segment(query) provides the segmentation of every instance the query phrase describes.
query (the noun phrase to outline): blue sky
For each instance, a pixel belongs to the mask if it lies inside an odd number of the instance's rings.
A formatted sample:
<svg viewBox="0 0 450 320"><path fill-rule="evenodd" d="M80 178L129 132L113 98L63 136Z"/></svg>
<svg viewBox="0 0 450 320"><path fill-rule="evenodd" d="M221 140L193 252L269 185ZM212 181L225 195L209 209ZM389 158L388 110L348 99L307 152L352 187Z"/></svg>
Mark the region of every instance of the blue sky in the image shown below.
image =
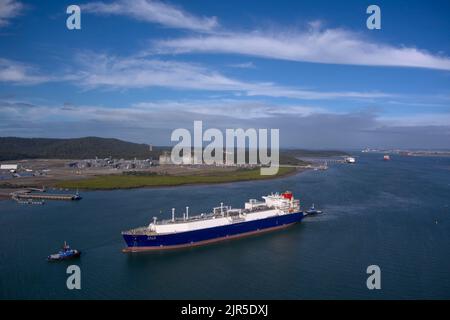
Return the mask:
<svg viewBox="0 0 450 320"><path fill-rule="evenodd" d="M316 148L402 147L409 148L450 148L450 18L450 2L446 1L249 1L153 1L147 0L121 1L34 1L0 0L0 136L49 137L74 137L95 135L163 145L169 144L171 131L176 128L192 128L193 120L203 120L205 127L230 128L280 128L281 146ZM381 7L382 30L368 30L366 9L371 3ZM66 8L71 4L81 5L81 30L68 30Z"/></svg>

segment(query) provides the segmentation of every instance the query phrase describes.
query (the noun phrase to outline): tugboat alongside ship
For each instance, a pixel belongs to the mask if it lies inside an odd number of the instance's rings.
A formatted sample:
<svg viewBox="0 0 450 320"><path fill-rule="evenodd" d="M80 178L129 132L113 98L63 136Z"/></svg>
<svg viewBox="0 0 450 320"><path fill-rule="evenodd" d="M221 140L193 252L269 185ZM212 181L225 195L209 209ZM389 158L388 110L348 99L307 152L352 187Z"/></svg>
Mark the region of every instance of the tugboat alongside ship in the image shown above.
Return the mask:
<svg viewBox="0 0 450 320"><path fill-rule="evenodd" d="M212 213L189 216L189 207L186 207L186 211L181 218L175 218L175 209L172 209L172 219L159 222L155 216L153 222L146 226L122 232L123 237L128 247L123 252L155 251L197 246L273 231L285 228L301 221L304 217L317 215L323 212L316 209L314 204L304 213L301 209L299 200L295 199L292 192L287 191L281 194L277 193L261 197L265 201L259 201L251 198L245 205L243 209L237 209L230 206L224 206L222 202L219 207L214 207ZM76 258L81 255L81 251L73 249L65 242L60 252L47 256L47 261L58 261Z"/></svg>
<svg viewBox="0 0 450 320"><path fill-rule="evenodd" d="M309 210L305 211L305 216L307 215L309 216L314 215L320 214L324 213L320 210L318 210L316 209L314 204L312 204L311 208Z"/></svg>

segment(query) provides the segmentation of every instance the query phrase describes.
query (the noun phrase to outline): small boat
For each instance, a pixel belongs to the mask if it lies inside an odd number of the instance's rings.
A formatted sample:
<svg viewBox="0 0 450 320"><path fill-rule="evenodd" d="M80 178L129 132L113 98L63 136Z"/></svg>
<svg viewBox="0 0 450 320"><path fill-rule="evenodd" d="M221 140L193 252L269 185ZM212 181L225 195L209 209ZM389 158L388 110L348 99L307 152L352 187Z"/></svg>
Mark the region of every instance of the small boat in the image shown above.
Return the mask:
<svg viewBox="0 0 450 320"><path fill-rule="evenodd" d="M79 194L77 190L76 194L72 197L72 200L81 200L82 198Z"/></svg>
<svg viewBox="0 0 450 320"><path fill-rule="evenodd" d="M385 161L389 161L390 160L390 156L388 155L384 155L383 160Z"/></svg>
<svg viewBox="0 0 450 320"><path fill-rule="evenodd" d="M313 203L311 207L309 210L305 211L306 215L312 215L321 214L322 212L321 210L317 210L314 205Z"/></svg>
<svg viewBox="0 0 450 320"><path fill-rule="evenodd" d="M353 157L347 157L344 159L346 163L352 164L356 163L356 159Z"/></svg>
<svg viewBox="0 0 450 320"><path fill-rule="evenodd" d="M62 248L58 253L50 255L47 258L48 261L58 261L70 259L79 257L81 255L81 251L75 249L71 249L69 245L65 242Z"/></svg>

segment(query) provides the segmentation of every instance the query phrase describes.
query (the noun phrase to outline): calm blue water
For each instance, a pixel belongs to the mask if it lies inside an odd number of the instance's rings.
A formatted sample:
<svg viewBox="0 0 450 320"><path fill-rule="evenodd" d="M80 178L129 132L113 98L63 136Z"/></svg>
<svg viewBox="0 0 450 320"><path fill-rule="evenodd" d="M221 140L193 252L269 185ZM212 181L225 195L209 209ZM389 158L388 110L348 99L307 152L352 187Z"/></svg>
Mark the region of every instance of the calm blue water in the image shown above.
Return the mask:
<svg viewBox="0 0 450 320"><path fill-rule="evenodd" d="M205 299L252 298L296 299L311 298L450 298L450 158L393 157L391 162L381 161L382 155L361 155L356 165L335 165L326 171L312 171L278 180L220 185L83 193L84 199L78 202L49 202L44 206L19 205L11 201L0 201L0 298L50 299L57 298L131 299L136 298L201 298ZM179 214L187 204L192 212L204 211L223 201L239 208L245 200L275 191L292 190L307 207L313 202L326 212L321 216L305 219L301 224L279 232L219 244L173 252L127 255L120 252L124 245L120 235L121 230L146 224L155 216L169 218L171 208L175 206ZM47 263L44 258L58 249L64 239L83 252L81 259L70 262ZM81 267L81 290L69 291L66 287L66 267L73 262ZM366 267L375 263L381 267L381 291L371 291L366 288Z"/></svg>

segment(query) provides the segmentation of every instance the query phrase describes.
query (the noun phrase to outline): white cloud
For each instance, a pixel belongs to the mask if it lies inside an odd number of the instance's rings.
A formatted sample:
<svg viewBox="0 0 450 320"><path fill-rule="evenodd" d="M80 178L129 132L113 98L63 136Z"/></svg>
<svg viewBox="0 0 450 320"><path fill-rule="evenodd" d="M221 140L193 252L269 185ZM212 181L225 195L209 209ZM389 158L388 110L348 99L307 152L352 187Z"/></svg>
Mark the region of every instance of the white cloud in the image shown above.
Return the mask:
<svg viewBox="0 0 450 320"><path fill-rule="evenodd" d="M230 64L229 66L235 68L249 69L253 69L256 68L256 67L253 62L249 61L251 62L246 62L234 64Z"/></svg>
<svg viewBox="0 0 450 320"><path fill-rule="evenodd" d="M237 90L241 84L239 81L231 79L219 73L195 64L167 60L149 59L145 59L132 57L124 58L99 54L88 54L79 54L78 59L82 70L79 74L80 84L87 87L137 88L154 87L166 87L178 89L211 90L226 91L233 90Z"/></svg>
<svg viewBox="0 0 450 320"><path fill-rule="evenodd" d="M86 53L78 56L81 71L76 75L77 83L86 88L96 88L100 87L117 89L128 88L167 87L165 88L210 91L221 91L250 96L284 97L288 98L314 100L327 99L367 99L391 97L392 95L379 92L328 92L298 89L265 82L246 82L232 78L197 64L166 60L150 59L135 57L124 58L99 54Z"/></svg>
<svg viewBox="0 0 450 320"><path fill-rule="evenodd" d="M275 59L318 63L356 65L402 67L413 67L446 70L450 70L450 58L446 56L435 55L423 50L412 47L404 47L372 42L363 38L356 33L340 29L330 29L320 30L318 23L313 23L308 31L282 32L273 33L256 31L249 33L238 33L234 32L202 36L187 37L155 42L156 47L152 49L158 53L184 53L197 52L238 54Z"/></svg>
<svg viewBox="0 0 450 320"><path fill-rule="evenodd" d="M398 116L383 116L379 118L386 126L395 127L397 126L402 127L431 126L449 126L450 122L450 113L442 113L426 113L414 114Z"/></svg>
<svg viewBox="0 0 450 320"><path fill-rule="evenodd" d="M0 58L0 82L8 82L16 84L26 84L24 85L32 84L36 84L45 82L50 81L50 78L45 76L39 75L34 68L25 64L10 60L6 59Z"/></svg>
<svg viewBox="0 0 450 320"><path fill-rule="evenodd" d="M176 101L172 100L143 102L121 107L113 108L105 106L85 105L81 106L71 105L70 107L62 106L37 105L21 101L0 101L0 117L4 120L2 125L10 130L12 124L25 120L45 128L47 122L70 123L81 123L94 125L98 123L107 123L111 126L119 126L139 128L173 128L179 126L191 125L194 120L202 120L214 125L233 127L239 123L248 125L252 121L261 121L286 117L295 118L301 118L316 114L330 113L321 108L308 106L296 105L280 106L259 101L241 101L240 100L196 100Z"/></svg>
<svg viewBox="0 0 450 320"><path fill-rule="evenodd" d="M0 82L8 82L13 84L30 85L53 81L60 81L72 83L87 89L95 89L99 88L114 89L143 88L160 87L181 90L212 91L224 92L238 96L246 96L250 97L259 96L278 98L286 98L310 100L328 100L332 99L361 100L383 98L392 98L396 95L379 92L333 91L317 91L285 86L269 82L248 82L229 77L217 71L212 70L198 64L168 60L151 59L136 57L121 57L103 54L88 53L77 54L73 68L74 72L45 76L41 74L34 68L26 64L6 59L0 58Z"/></svg>
<svg viewBox="0 0 450 320"><path fill-rule="evenodd" d="M281 86L270 83L259 83L261 84L248 85L246 93L249 96L265 96L281 98L290 98L297 99L316 100L343 99L356 100L394 97L395 95L376 91L370 92L344 91L321 91L305 90Z"/></svg>
<svg viewBox="0 0 450 320"><path fill-rule="evenodd" d="M118 0L106 3L102 2L93 2L82 6L83 12L90 12L100 14L126 16L141 21L160 24L166 27L174 28L187 29L197 31L210 31L218 26L217 17L198 17L190 14L178 8L159 1L147 0L134 0L130 1L122 0Z"/></svg>
<svg viewBox="0 0 450 320"><path fill-rule="evenodd" d="M9 24L9 20L19 15L24 6L20 2L13 0L0 0L0 27L5 26Z"/></svg>
<svg viewBox="0 0 450 320"><path fill-rule="evenodd" d="M233 99L220 99L218 100L204 100L182 101L169 101L147 102L142 102L132 105L132 109L156 113L164 113L169 112L178 113L182 112L194 115L200 119L206 117L232 118L244 120L255 119L270 118L288 115L291 116L303 117L318 113L331 113L328 111L319 107L300 105L285 105L281 106L260 101L244 101Z"/></svg>

